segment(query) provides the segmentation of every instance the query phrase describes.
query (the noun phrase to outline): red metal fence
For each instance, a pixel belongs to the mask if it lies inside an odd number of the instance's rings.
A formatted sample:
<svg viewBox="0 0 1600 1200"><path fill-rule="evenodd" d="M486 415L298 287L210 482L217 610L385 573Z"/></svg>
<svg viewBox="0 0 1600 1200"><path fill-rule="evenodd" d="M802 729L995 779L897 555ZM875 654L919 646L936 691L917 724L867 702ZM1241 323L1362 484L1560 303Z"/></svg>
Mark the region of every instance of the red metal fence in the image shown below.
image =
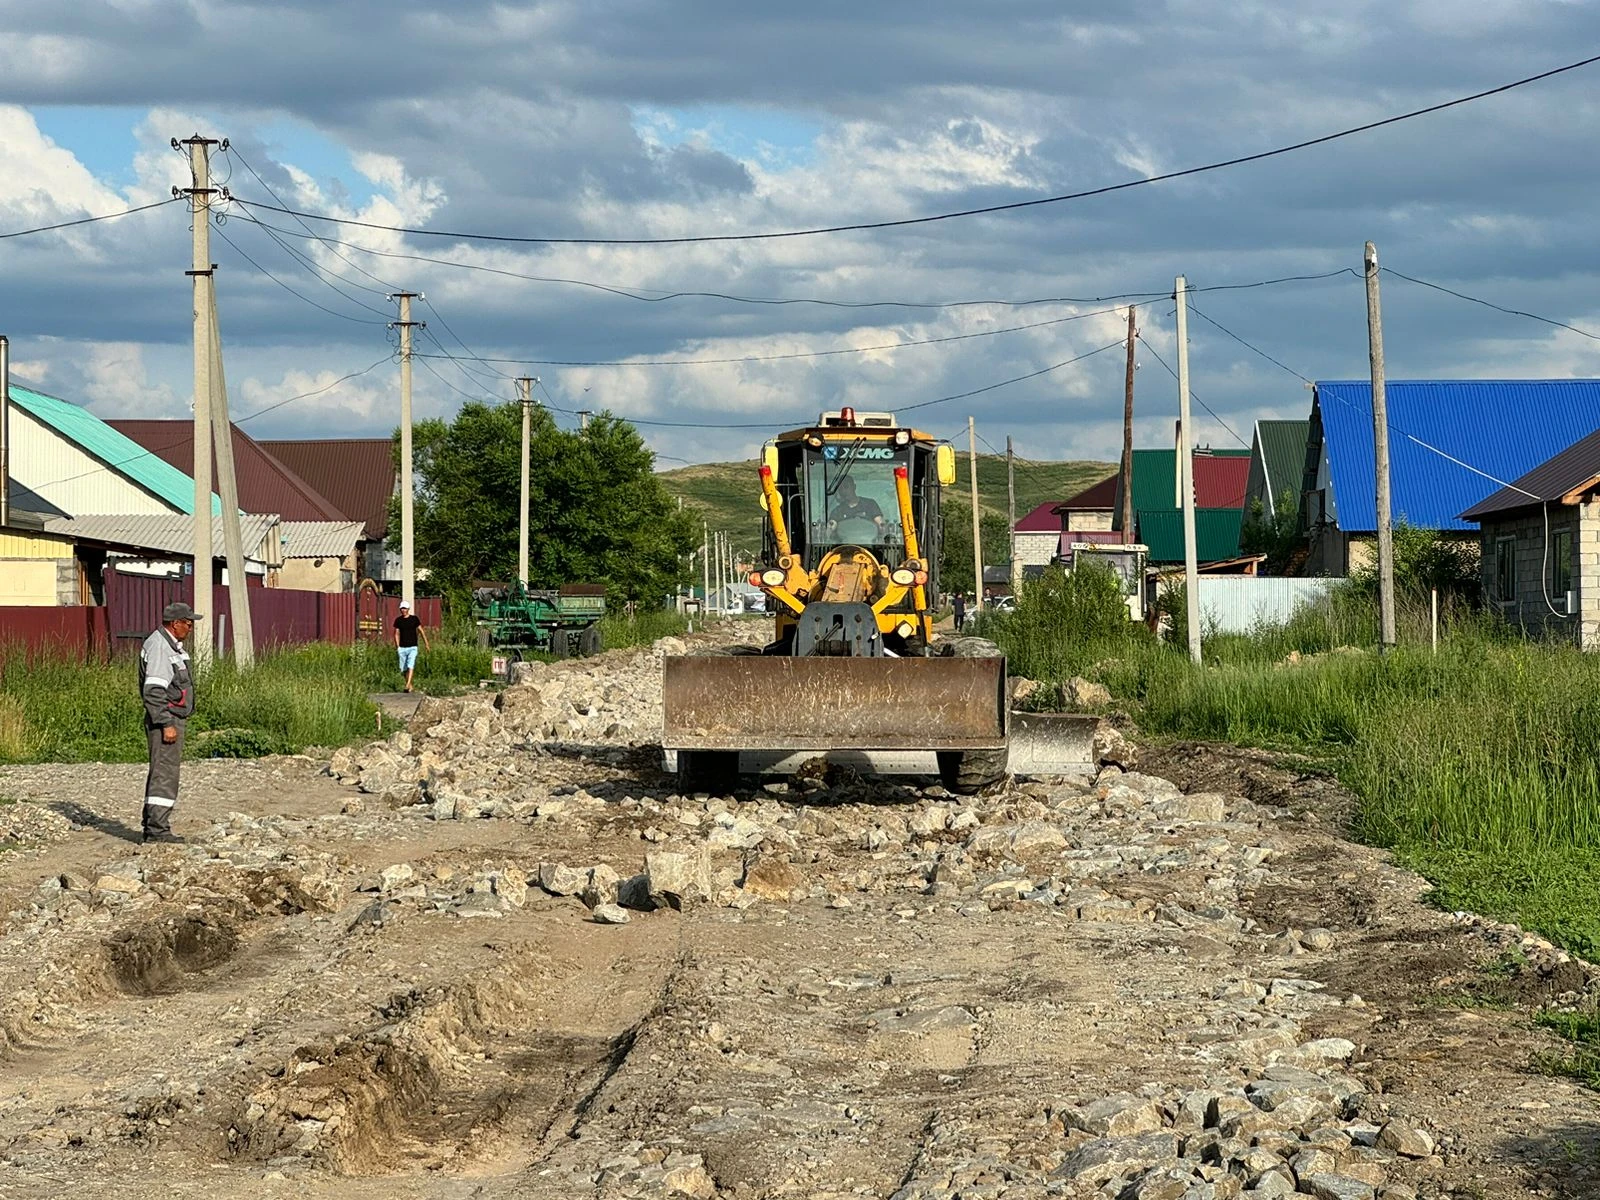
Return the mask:
<svg viewBox="0 0 1600 1200"><path fill-rule="evenodd" d="M132 651L161 623L161 611L168 602L191 599L190 581L124 574L114 569L106 571L106 605L94 607L0 607L0 658L14 648L80 658ZM251 586L247 591L257 649L325 641L347 644L355 642L358 626L358 595L350 593L328 593ZM221 637L223 651L233 648L229 587L217 585L210 605L200 605L210 637ZM375 611L370 598L362 615L378 628L371 635L387 640L398 610L398 597L381 596ZM438 628L443 612L439 598L418 598L415 613L428 628Z"/></svg>

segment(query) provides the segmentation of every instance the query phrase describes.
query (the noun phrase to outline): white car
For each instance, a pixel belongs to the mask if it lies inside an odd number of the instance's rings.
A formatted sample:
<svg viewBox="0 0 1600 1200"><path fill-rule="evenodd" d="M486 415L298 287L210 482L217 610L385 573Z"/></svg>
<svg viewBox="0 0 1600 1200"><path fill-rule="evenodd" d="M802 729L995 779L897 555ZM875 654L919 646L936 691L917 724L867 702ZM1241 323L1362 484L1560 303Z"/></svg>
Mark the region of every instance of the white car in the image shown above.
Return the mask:
<svg viewBox="0 0 1600 1200"><path fill-rule="evenodd" d="M1014 612L1017 606L1015 596L1006 595L993 598L990 602L990 606L994 612Z"/></svg>

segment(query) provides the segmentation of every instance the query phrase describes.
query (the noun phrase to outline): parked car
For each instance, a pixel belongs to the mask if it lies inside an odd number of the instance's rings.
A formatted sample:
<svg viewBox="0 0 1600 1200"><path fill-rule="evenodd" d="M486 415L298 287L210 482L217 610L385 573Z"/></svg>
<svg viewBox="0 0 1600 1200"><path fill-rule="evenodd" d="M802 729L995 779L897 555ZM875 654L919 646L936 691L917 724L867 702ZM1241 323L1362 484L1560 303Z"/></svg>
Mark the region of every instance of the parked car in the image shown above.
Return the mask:
<svg viewBox="0 0 1600 1200"><path fill-rule="evenodd" d="M1006 595L993 598L990 602L990 606L994 612L1014 612L1017 606L1015 596Z"/></svg>

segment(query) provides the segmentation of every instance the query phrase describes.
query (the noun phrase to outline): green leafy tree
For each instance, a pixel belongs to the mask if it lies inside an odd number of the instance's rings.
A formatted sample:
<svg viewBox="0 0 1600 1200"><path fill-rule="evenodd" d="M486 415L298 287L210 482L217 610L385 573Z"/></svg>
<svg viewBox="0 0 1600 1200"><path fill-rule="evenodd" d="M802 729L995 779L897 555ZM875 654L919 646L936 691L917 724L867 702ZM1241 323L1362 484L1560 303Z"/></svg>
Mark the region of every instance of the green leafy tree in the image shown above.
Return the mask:
<svg viewBox="0 0 1600 1200"><path fill-rule="evenodd" d="M1247 555L1262 554L1266 556L1264 565L1266 574L1277 575L1284 573L1306 541L1299 528L1298 498L1293 489L1286 489L1279 498L1273 513L1268 515L1260 498L1253 499L1243 519L1240 541L1241 552Z"/></svg>
<svg viewBox="0 0 1600 1200"><path fill-rule="evenodd" d="M943 501L941 514L942 536L939 576L940 587L947 591L972 591L975 579L973 561L971 508L947 496ZM994 566L1008 562L1010 551L1008 525L1000 514L984 512L979 523L986 565Z"/></svg>
<svg viewBox="0 0 1600 1200"><path fill-rule="evenodd" d="M544 409L533 409L530 444L529 586L552 587L571 582L604 583L610 600L660 601L686 578L686 558L696 541L691 519L680 510L653 473L654 456L631 424L604 413L591 420L586 431L562 431ZM464 597L473 579L505 581L515 578L517 562L521 411L516 402L497 405L467 403L450 423L435 419L417 423L414 432L416 557L436 587L447 596Z"/></svg>
<svg viewBox="0 0 1600 1200"><path fill-rule="evenodd" d="M1396 596L1401 602L1417 606L1427 606L1432 591L1437 588L1443 601L1475 602L1481 590L1480 553L1477 543L1449 538L1438 531L1414 526L1402 519L1392 527ZM1375 545L1372 563L1352 570L1349 575L1351 588L1358 594L1376 596L1378 587Z"/></svg>

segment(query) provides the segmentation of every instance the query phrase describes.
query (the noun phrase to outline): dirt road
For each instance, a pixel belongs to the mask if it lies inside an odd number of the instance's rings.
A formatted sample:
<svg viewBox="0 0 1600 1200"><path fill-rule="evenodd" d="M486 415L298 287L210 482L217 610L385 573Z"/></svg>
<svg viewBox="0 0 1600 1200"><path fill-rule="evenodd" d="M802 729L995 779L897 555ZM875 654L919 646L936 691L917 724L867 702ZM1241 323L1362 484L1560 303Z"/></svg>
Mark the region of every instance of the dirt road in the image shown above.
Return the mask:
<svg viewBox="0 0 1600 1200"><path fill-rule="evenodd" d="M501 699L425 704L404 734L328 764L302 759L190 764L176 823L191 844L142 848L132 841L141 770L121 765L0 768L0 822L24 843L0 858L0 1197L362 1197L1087 1197L1187 1200L1302 1194L1333 1200L1600 1195L1600 1107L1592 1093L1529 1068L1553 1043L1530 1026L1527 1006L1588 987L1587 969L1512 931L1426 908L1421 880L1331 833L1322 788L1241 756L1163 754L1146 774L1108 768L1093 787L1023 780L974 799L948 796L927 780L861 780L835 773L751 785L734 797L678 797L650 745L659 714L648 652L548 668Z"/></svg>

